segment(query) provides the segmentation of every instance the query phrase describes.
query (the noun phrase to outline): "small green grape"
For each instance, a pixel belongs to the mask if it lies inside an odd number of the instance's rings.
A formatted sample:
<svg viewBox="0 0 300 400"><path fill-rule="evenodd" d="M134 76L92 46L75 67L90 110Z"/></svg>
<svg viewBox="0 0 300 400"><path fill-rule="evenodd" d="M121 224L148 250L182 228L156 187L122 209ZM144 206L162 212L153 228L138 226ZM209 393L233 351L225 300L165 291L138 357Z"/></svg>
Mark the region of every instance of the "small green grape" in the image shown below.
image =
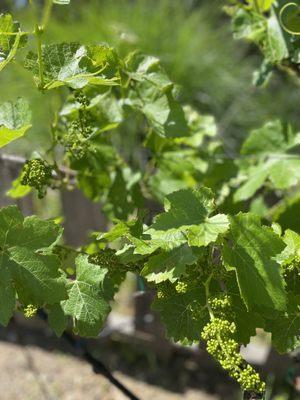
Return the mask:
<svg viewBox="0 0 300 400"><path fill-rule="evenodd" d="M188 288L188 284L185 282L178 282L176 285L175 290L176 288L177 293L183 293L183 294L187 292Z"/></svg>
<svg viewBox="0 0 300 400"><path fill-rule="evenodd" d="M114 250L108 248L103 250L96 253L90 255L89 258L89 262L110 269L120 265L120 263L116 255Z"/></svg>
<svg viewBox="0 0 300 400"><path fill-rule="evenodd" d="M214 311L223 310L227 309L232 306L232 301L231 297L227 294L223 293L225 294L220 295L220 296L209 299L209 302L211 306Z"/></svg>
<svg viewBox="0 0 300 400"><path fill-rule="evenodd" d="M83 107L87 107L90 103L90 102L86 95L81 91L75 91L74 96L75 100Z"/></svg>
<svg viewBox="0 0 300 400"><path fill-rule="evenodd" d="M73 157L79 160L85 157L92 148L90 141L88 140L93 131L93 128L91 124L91 116L89 112L85 110L79 110L79 114L77 119L72 121L68 123L67 128L67 134L61 135L58 139L63 146L71 153Z"/></svg>
<svg viewBox="0 0 300 400"><path fill-rule="evenodd" d="M21 174L21 184L29 186L35 188L38 192L38 197L43 198L45 194L45 188L51 184L52 180L52 167L45 162L44 160L40 159L33 159L27 161L24 165Z"/></svg>
<svg viewBox="0 0 300 400"><path fill-rule="evenodd" d="M24 311L24 316L27 318L32 318L36 315L37 311L37 307L31 304L30 304L26 306L23 311Z"/></svg>
<svg viewBox="0 0 300 400"><path fill-rule="evenodd" d="M244 390L261 393L265 390L265 383L261 381L260 377L250 364L246 364L239 352L239 343L233 338L236 331L236 325L228 320L214 317L204 328L201 334L202 338L207 341L207 350L220 364L224 369L228 371L229 375L238 381L241 386ZM229 304L227 300L220 302L219 299L211 299L209 303L218 307Z"/></svg>
<svg viewBox="0 0 300 400"><path fill-rule="evenodd" d="M116 255L114 250L112 249L107 248L96 253L90 255L89 257L89 261L94 264L99 265L102 267L106 268L112 272L119 271L117 272L125 273L129 271L138 271L138 266L133 263L124 264L120 262L120 261Z"/></svg>

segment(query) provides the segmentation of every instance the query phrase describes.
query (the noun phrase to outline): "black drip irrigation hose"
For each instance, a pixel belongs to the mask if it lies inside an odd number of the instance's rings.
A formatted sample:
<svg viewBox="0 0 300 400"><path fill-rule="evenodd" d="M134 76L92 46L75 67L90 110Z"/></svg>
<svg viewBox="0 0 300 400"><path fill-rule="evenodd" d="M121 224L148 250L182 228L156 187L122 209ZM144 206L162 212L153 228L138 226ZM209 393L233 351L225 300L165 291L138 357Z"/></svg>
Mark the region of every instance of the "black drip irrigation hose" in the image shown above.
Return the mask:
<svg viewBox="0 0 300 400"><path fill-rule="evenodd" d="M133 400L142 400L136 396L128 389L117 379L116 379L105 365L99 360L94 357L88 350L86 344L83 340L77 340L74 336L69 333L65 331L62 335L61 338L65 340L76 352L80 354L81 358L85 359L92 367L94 373L104 376L110 383L121 391L128 399ZM38 313L39 318L43 320L43 321L47 321L47 314L43 310L39 310Z"/></svg>

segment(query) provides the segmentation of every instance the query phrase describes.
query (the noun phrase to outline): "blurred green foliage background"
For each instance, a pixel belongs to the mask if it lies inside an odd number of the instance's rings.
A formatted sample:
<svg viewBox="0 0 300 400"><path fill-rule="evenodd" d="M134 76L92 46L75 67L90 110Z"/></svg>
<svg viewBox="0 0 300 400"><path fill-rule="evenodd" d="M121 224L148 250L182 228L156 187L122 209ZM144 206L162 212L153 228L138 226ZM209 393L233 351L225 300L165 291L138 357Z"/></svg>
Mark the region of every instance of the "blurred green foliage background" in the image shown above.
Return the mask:
<svg viewBox="0 0 300 400"><path fill-rule="evenodd" d="M45 42L79 41L83 43L99 42L104 41L116 47L122 55L137 48L145 53L158 56L172 79L181 86L181 97L183 102L193 104L202 112L213 114L216 118L227 149L234 153L249 130L259 126L269 119L278 118L297 124L297 113L295 105L299 97L299 91L295 90L296 83L293 78L277 72L266 89L253 87L252 82L252 74L262 60L256 49L246 43L234 41L230 29L230 22L222 9L224 1L216 0L73 0L75 4L71 7L63 7L55 6L45 37ZM38 149L47 146L50 131L49 127L51 112L55 112L60 101L55 93L44 95L36 90L29 74L17 64L1 74L0 101L23 96L29 99L33 112L33 120L34 126L27 138L20 142L25 152L31 151L33 146ZM35 17L29 7L22 7L27 1L7 2L6 8L13 11L25 29L32 29ZM2 3L2 11L6 9ZM14 145L9 150L14 151Z"/></svg>

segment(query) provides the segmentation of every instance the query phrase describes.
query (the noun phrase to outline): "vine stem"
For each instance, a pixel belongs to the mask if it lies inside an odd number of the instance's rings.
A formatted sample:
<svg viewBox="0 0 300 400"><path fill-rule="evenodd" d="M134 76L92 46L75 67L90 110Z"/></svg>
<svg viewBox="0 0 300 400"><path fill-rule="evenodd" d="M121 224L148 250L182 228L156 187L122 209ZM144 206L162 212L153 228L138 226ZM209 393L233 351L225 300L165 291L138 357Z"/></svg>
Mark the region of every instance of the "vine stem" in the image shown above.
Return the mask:
<svg viewBox="0 0 300 400"><path fill-rule="evenodd" d="M206 301L206 305L209 312L210 318L213 319L215 318L214 315L213 311L209 303L210 291L210 283L213 276L213 274L210 274L208 278L205 282L204 285L205 289Z"/></svg>
<svg viewBox="0 0 300 400"><path fill-rule="evenodd" d="M43 10L43 14L41 22L41 24L43 28L43 30L45 30L48 24L50 18L53 5L53 1L51 0L46 0L46 2Z"/></svg>
<svg viewBox="0 0 300 400"><path fill-rule="evenodd" d="M241 398L239 399L244 400L245 391L242 389L241 392Z"/></svg>
<svg viewBox="0 0 300 400"><path fill-rule="evenodd" d="M7 162L18 165L24 165L25 161L26 163L26 158L20 156L5 154L0 154L0 161ZM77 172L76 171L64 166L57 166L57 168L62 175L64 176L68 176L72 178L74 178L77 176Z"/></svg>
<svg viewBox="0 0 300 400"><path fill-rule="evenodd" d="M48 24L50 18L53 5L53 1L51 0L46 0L44 6L42 14L41 22L37 21L35 25L34 34L36 38L37 44L38 65L39 69L39 83L40 89L44 89L44 64L42 50L42 36ZM34 7L33 0L29 3Z"/></svg>
<svg viewBox="0 0 300 400"><path fill-rule="evenodd" d="M36 36L37 44L38 63L39 69L39 84L42 90L44 86L44 77L43 79L44 71L44 66L42 52L42 42L41 37L43 33L43 27L42 27L37 24L36 24L34 32L35 36Z"/></svg>

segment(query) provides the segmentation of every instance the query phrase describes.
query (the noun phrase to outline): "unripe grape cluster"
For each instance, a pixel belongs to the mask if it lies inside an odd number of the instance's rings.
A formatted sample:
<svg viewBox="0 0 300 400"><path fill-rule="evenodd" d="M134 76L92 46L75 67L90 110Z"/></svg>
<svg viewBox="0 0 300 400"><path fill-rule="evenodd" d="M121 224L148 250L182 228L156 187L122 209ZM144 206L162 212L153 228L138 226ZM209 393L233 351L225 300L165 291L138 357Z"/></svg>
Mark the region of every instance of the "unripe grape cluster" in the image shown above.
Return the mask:
<svg viewBox="0 0 300 400"><path fill-rule="evenodd" d="M76 159L82 159L91 149L91 145L89 141L89 138L93 131L91 123L91 117L90 113L87 109L89 104L89 100L84 93L80 91L76 91L74 95L75 100L80 104L80 108L78 111L78 118L68 123L67 128L67 134L63 135L58 139L61 143L72 155Z"/></svg>
<svg viewBox="0 0 300 400"><path fill-rule="evenodd" d="M187 292L188 288L188 284L185 282L180 281L176 284L175 288L177 292L177 293L181 293L183 294Z"/></svg>
<svg viewBox="0 0 300 400"><path fill-rule="evenodd" d="M116 255L114 250L109 248L100 251L89 256L89 261L92 263L108 269L109 271L113 272L117 272L125 273L129 271L138 271L138 266L134 263L130 262L132 263L125 264L121 262L120 261Z"/></svg>
<svg viewBox="0 0 300 400"><path fill-rule="evenodd" d="M45 195L46 189L51 184L52 180L52 167L45 162L44 160L40 159L33 159L28 161L24 164L21 176L21 184L35 188L38 192L38 197L42 199Z"/></svg>
<svg viewBox="0 0 300 400"><path fill-rule="evenodd" d="M82 91L79 90L74 92L74 97L77 102L83 107L88 107L90 103L89 99L87 97Z"/></svg>
<svg viewBox="0 0 300 400"><path fill-rule="evenodd" d="M210 305L214 311L223 310L225 310L232 306L232 299L229 295L224 293L218 296L213 297L210 299L209 300Z"/></svg>
<svg viewBox="0 0 300 400"><path fill-rule="evenodd" d="M239 348L239 344L235 339L236 327L235 323L230 321L223 316L216 317L214 316L208 324L204 328L200 336L207 342L207 350L220 364L225 370L227 370L230 376L237 380L243 389L250 392L262 393L265 389L265 383L261 381L259 374L254 369L254 368L245 362L240 354ZM225 315L226 312L230 310L231 304L231 297L226 294L210 299L209 302L211 309Z"/></svg>
<svg viewBox="0 0 300 400"><path fill-rule="evenodd" d="M99 265L105 268L110 269L120 265L120 263L116 255L114 250L108 248L95 253L90 255L89 258L89 262L94 264Z"/></svg>
<svg viewBox="0 0 300 400"><path fill-rule="evenodd" d="M232 307L232 297L226 293L222 293L218 295L210 298L208 302L210 306L214 313L214 315L219 317L224 318L234 319L235 315L235 314Z"/></svg>

